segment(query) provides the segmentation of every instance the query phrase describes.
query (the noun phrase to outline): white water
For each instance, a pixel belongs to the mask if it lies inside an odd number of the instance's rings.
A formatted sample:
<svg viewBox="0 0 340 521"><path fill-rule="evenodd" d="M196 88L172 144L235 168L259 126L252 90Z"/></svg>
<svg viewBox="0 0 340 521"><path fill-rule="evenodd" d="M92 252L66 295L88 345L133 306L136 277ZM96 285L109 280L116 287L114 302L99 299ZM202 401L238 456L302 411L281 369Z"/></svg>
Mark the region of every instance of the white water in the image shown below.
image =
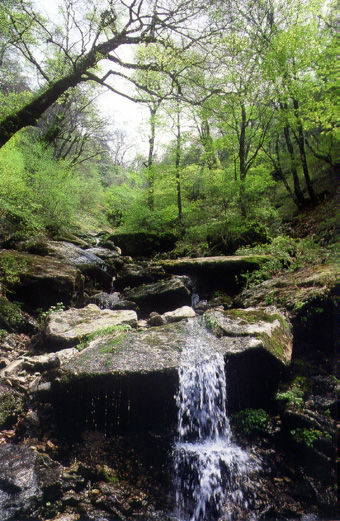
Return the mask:
<svg viewBox="0 0 340 521"><path fill-rule="evenodd" d="M232 442L230 426L226 411L227 394L223 355L215 351L214 346L217 340L196 322L188 324L189 330L188 335L189 339L179 371L179 388L176 399L178 408L178 438L174 450L175 484L175 495L176 503L175 518L181 521L212 521L218 518L223 510L223 521L233 521L236 505L247 510L247 502L244 492L247 480L258 465L250 455Z"/></svg>

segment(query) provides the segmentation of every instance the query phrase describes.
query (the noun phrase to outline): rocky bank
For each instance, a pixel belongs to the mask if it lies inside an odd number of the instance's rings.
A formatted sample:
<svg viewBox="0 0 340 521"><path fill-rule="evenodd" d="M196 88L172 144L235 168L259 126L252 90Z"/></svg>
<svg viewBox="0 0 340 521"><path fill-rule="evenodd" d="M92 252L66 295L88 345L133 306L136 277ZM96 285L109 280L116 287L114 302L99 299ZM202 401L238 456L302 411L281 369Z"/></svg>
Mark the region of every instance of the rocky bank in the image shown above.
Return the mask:
<svg viewBox="0 0 340 521"><path fill-rule="evenodd" d="M292 272L250 288L243 288L241 275L264 267L270 256L189 258L185 259L156 258L155 252L169 249L174 245L168 236L155 243L152 237L113 237L101 233L58 241L42 240L33 243L6 243L0 253L3 294L0 303L1 338L0 385L0 457L3 464L0 473L0 521L50 519L55 521L98 520L171 520L174 500L171 482L171 446L176 435L177 413L174 397L178 383L178 370L190 323L194 321L211 332L210 339L214 349L224 355L228 387L228 410L238 442L258 454L262 462L261 471L252 486L252 511L260 520L335 519L335 325L336 269L323 265ZM252 514L239 511L239 519L250 520Z"/></svg>

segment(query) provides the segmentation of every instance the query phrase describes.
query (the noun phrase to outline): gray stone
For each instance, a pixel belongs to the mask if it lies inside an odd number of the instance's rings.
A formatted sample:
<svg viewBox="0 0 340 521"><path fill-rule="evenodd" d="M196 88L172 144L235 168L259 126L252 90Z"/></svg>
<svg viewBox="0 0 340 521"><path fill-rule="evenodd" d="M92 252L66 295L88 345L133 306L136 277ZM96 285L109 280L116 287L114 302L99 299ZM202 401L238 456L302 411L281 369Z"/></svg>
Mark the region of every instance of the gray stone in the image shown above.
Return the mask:
<svg viewBox="0 0 340 521"><path fill-rule="evenodd" d="M164 319L165 323L171 323L180 321L186 318L190 318L195 317L195 312L191 307L187 306L183 306L183 307L176 309L177 310L167 312L162 315L163 320Z"/></svg>
<svg viewBox="0 0 340 521"><path fill-rule="evenodd" d="M38 462L36 452L29 448L6 444L0 447L0 459L1 463L0 472L0 520L5 521L31 515L35 512L42 497L42 492L39 486L37 470Z"/></svg>
<svg viewBox="0 0 340 521"><path fill-rule="evenodd" d="M121 294L117 292L109 293L102 292L96 294L90 298L91 302L97 305L102 309L109 309L113 310L126 309L130 310L135 309L136 305L134 302L121 298Z"/></svg>
<svg viewBox="0 0 340 521"><path fill-rule="evenodd" d="M326 300L335 289L337 284L338 276L337 270L335 266L321 265L323 266L311 266L298 271L285 273L285 275L267 280L251 288L245 290L236 297L235 302L237 306L246 308L256 306L267 306L270 304L292 311L301 311L307 308L313 301Z"/></svg>
<svg viewBox="0 0 340 521"><path fill-rule="evenodd" d="M139 306L141 315L148 316L150 312L155 311L159 313L165 312L172 308L177 308L191 303L191 280L185 276L174 276L169 279L150 284L144 284L138 287L124 292L125 298L135 302Z"/></svg>
<svg viewBox="0 0 340 521"><path fill-rule="evenodd" d="M91 424L108 432L155 431L169 430L173 433L177 423L177 411L174 397L178 386L178 371L185 360L188 342L198 349L191 352L190 363L195 364L197 354L197 363L202 363L202 355L208 359L219 353L225 358L228 392L228 412L233 412L243 407L265 408L273 398L280 378L286 366L284 357L278 355L272 347L267 336L271 332L276 339L276 334L283 346L291 341L289 333L283 325L268 313L269 328L261 324L251 330L244 331L243 336L223 336L222 326L216 327L216 335L207 331L204 322L210 327L219 319L222 325L224 316L196 317L149 329L104 336L90 342L89 346L61 366L61 379L55 382L50 399L55 401L56 414L65 429L73 433L76 428L82 429ZM94 412L93 403L98 404ZM235 326L239 325L237 316Z"/></svg>
<svg viewBox="0 0 340 521"><path fill-rule="evenodd" d="M71 308L66 311L62 311L53 313L48 317L45 328L43 341L45 348L51 350L52 347L72 347L78 344L90 334L102 330L106 328L125 324L135 328L137 327L137 315L135 311L129 310L102 310L94 304L90 304L82 309Z"/></svg>
<svg viewBox="0 0 340 521"><path fill-rule="evenodd" d="M236 337L240 338L247 337L261 342L263 348L285 365L289 365L291 361L293 344L292 340L291 326L287 319L280 311L275 308L269 308L261 309L250 308L246 309L240 309L222 310L216 309L205 312L205 319L208 326L217 333L229 337ZM240 349L236 345L232 350L234 351Z"/></svg>
<svg viewBox="0 0 340 521"><path fill-rule="evenodd" d="M118 272L117 276L117 280L115 282L115 288L121 290L127 287L131 287L132 288L140 285L145 284L153 283L166 278L166 274L164 269L161 266L149 264L147 265L131 263L124 265L123 269Z"/></svg>
<svg viewBox="0 0 340 521"><path fill-rule="evenodd" d="M151 312L150 315L148 322L151 325L149 326L155 327L165 325L166 321L165 320L162 316L155 312Z"/></svg>

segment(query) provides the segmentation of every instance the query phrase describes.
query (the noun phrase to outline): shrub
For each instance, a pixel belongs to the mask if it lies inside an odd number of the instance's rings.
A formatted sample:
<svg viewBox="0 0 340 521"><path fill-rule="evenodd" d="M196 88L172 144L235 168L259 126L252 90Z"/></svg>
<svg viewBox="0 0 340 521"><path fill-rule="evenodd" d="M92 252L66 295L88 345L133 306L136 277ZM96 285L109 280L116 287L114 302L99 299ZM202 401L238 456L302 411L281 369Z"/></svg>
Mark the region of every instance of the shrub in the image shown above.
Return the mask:
<svg viewBox="0 0 340 521"><path fill-rule="evenodd" d="M232 423L236 430L241 433L247 436L262 435L269 435L272 425L270 417L267 412L262 409L245 409L231 416Z"/></svg>

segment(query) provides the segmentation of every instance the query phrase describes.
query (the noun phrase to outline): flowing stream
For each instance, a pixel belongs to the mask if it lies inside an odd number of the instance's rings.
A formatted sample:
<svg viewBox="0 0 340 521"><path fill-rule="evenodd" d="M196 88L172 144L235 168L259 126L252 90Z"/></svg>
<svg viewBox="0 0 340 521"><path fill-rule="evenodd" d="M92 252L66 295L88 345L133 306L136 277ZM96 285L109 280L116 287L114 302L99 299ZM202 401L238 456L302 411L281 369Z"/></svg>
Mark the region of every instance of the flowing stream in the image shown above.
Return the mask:
<svg viewBox="0 0 340 521"><path fill-rule="evenodd" d="M178 437L174 449L175 487L175 498L176 502L175 519L182 521L217 521L223 509L223 520L231 521L235 519L236 508L247 509L247 501L245 492L247 481L258 465L254 458L235 444L231 439L230 424L226 413L227 391L224 362L224 357L213 348L217 340L206 329L192 321L188 326L188 344L183 353L182 363L179 372L179 389L176 397L178 409Z"/></svg>

